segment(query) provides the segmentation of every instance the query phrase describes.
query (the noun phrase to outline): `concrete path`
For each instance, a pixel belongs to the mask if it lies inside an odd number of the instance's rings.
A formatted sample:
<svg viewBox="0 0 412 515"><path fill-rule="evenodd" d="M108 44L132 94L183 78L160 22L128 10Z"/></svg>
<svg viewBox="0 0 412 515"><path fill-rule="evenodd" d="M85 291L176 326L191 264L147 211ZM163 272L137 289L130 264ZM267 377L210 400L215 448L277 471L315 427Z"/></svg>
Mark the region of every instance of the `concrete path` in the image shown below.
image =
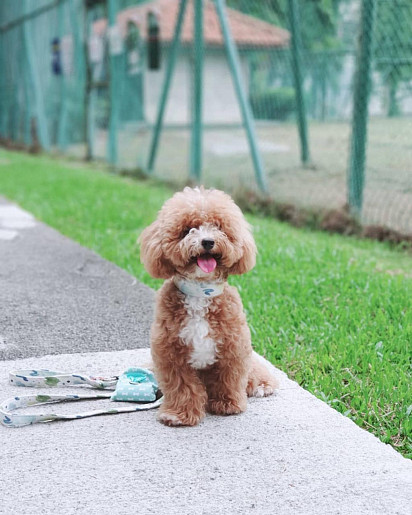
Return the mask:
<svg viewBox="0 0 412 515"><path fill-rule="evenodd" d="M410 514L412 509L412 463L301 388L277 370L281 383L279 395L265 399L251 399L246 414L233 417L208 417L196 428L167 428L156 422L156 411L98 417L67 422L56 422L13 429L0 426L0 514L96 513L103 514L250 514L386 514ZM117 374L131 365L145 365L149 358L147 344L153 294L119 269L39 223L31 227L12 229L2 222L0 205L0 229L18 231L14 237L0 240L0 330L5 361L0 362L0 399L34 392L8 385L8 372L17 368L41 368L93 374ZM108 405L110 400L53 406L53 411L74 413ZM50 393L49 389L35 393Z"/></svg>
<svg viewBox="0 0 412 515"><path fill-rule="evenodd" d="M0 200L0 360L52 354L131 349L148 345L149 332L153 309L153 291L119 268L46 226L34 220L32 216L19 208Z"/></svg>

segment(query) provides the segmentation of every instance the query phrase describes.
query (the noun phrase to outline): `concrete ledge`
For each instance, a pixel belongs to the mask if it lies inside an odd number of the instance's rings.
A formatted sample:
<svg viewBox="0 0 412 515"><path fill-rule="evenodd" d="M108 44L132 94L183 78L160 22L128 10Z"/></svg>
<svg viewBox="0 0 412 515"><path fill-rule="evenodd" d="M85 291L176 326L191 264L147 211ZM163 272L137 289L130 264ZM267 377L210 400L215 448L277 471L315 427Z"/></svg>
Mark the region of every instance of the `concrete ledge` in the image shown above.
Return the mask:
<svg viewBox="0 0 412 515"><path fill-rule="evenodd" d="M283 373L277 372L281 382L279 394L265 399L250 399L247 413L231 417L207 416L202 424L194 428L167 428L156 421L156 411L97 417L75 421L41 424L15 429L0 427L1 455L0 488L2 495L0 513L74 513L127 514L133 513L161 514L311 514L409 514L412 504L412 463L285 377ZM116 374L133 365L144 365L150 357L147 348L132 351L91 353L36 357L0 363L0 398L34 393L30 390L8 385L8 371L18 368L45 368L73 372ZM79 404L59 405L59 411L79 412ZM98 408L96 402L82 403L81 410Z"/></svg>

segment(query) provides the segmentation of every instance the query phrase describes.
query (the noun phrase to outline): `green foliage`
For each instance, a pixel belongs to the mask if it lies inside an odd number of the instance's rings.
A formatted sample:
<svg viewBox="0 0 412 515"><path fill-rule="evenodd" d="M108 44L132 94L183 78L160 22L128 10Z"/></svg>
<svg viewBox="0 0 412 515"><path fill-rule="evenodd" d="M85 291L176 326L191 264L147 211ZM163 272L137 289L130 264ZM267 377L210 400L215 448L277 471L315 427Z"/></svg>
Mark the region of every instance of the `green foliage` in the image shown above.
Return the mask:
<svg viewBox="0 0 412 515"><path fill-rule="evenodd" d="M293 88L281 87L283 88L277 88L269 89L263 92L252 94L250 98L250 102L255 119L276 120L285 120L289 118L295 110L296 105L295 98L295 93Z"/></svg>
<svg viewBox="0 0 412 515"><path fill-rule="evenodd" d="M230 279L239 289L249 321L256 350L325 402L406 455L412 456L411 389L412 295L411 256L378 243L296 229L271 219L249 216L259 249L258 264L251 273ZM148 277L139 261L136 239L144 227L153 221L164 200L171 195L170 189L150 182L134 181L98 171L91 167L39 157L0 151L0 193L18 202L37 217L66 235L89 247L151 286L158 287L162 282Z"/></svg>
<svg viewBox="0 0 412 515"><path fill-rule="evenodd" d="M299 7L302 33L302 42L305 49L310 50L316 50L334 48L340 45L336 36L338 17L338 8L340 3L346 0L299 0L297 3ZM227 5L236 9L284 28L289 29L288 10L288 0L228 0Z"/></svg>
<svg viewBox="0 0 412 515"><path fill-rule="evenodd" d="M340 4L347 0L307 0L296 1L302 45L301 53L302 63L302 71L305 78L310 78L309 83L312 89L311 97L307 96L308 106L308 112L315 118L326 119L329 110L333 111L333 105L327 109L326 98L329 92L336 92L338 88L337 82L343 62L342 56L338 54L343 46L341 34L338 34L339 13L338 9ZM262 97L263 92L269 99L272 94L272 90L264 91L273 85L287 87L292 86L291 55L290 49L278 49L265 54L261 51L256 51L250 56L251 70L251 100L255 106L254 111L260 119L287 119L294 109L292 103L282 99L279 108ZM289 0L230 0L227 4L250 15L257 17L281 27L291 30L289 15ZM263 108L266 104L269 113L264 113Z"/></svg>

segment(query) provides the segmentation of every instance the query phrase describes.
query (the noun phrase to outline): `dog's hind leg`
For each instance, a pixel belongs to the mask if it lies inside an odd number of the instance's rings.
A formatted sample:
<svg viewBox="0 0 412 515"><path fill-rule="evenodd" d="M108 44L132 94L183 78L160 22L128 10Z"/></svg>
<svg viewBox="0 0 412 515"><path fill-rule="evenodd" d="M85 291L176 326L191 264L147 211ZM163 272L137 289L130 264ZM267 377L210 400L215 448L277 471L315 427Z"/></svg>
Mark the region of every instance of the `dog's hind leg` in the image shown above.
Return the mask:
<svg viewBox="0 0 412 515"><path fill-rule="evenodd" d="M252 356L252 363L248 378L248 382L246 392L249 397L265 397L273 394L279 385L277 380L265 364L261 362L261 358L255 354Z"/></svg>

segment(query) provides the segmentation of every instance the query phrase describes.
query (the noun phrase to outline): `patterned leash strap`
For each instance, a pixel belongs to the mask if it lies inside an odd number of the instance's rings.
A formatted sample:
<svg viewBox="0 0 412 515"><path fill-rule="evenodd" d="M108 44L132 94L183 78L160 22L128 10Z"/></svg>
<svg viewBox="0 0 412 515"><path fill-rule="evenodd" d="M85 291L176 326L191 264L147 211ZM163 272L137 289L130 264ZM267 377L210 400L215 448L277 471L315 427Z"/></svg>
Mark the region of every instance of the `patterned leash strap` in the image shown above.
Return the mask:
<svg viewBox="0 0 412 515"><path fill-rule="evenodd" d="M100 389L114 389L118 381L119 377L115 376L109 378L86 376L82 374L74 374L52 371L47 369L31 370L22 370L13 371L9 373L9 384L16 386L45 388L50 387L58 387L88 385Z"/></svg>
<svg viewBox="0 0 412 515"><path fill-rule="evenodd" d="M152 409L160 406L163 398L157 398L157 384L151 372L145 369L128 369L120 378L123 382L121 396L116 392L105 392L81 394L51 395L31 395L17 396L7 399L0 404L0 423L7 427L21 427L40 422L48 422L56 420L74 420L99 415L125 413ZM80 374L70 374L43 369L39 370L18 370L9 373L9 383L14 386L41 388L81 386L91 387L98 390L115 389L119 382L119 376L107 378L87 376ZM132 405L116 408L97 410L68 415L55 413L25 414L13 413L18 409L47 404L88 400L94 399L109 399L135 403ZM149 385L154 393L155 402L147 402L148 397L147 390ZM125 380L127 384L126 391L131 390L131 394L125 395ZM139 387L145 386L143 393Z"/></svg>

